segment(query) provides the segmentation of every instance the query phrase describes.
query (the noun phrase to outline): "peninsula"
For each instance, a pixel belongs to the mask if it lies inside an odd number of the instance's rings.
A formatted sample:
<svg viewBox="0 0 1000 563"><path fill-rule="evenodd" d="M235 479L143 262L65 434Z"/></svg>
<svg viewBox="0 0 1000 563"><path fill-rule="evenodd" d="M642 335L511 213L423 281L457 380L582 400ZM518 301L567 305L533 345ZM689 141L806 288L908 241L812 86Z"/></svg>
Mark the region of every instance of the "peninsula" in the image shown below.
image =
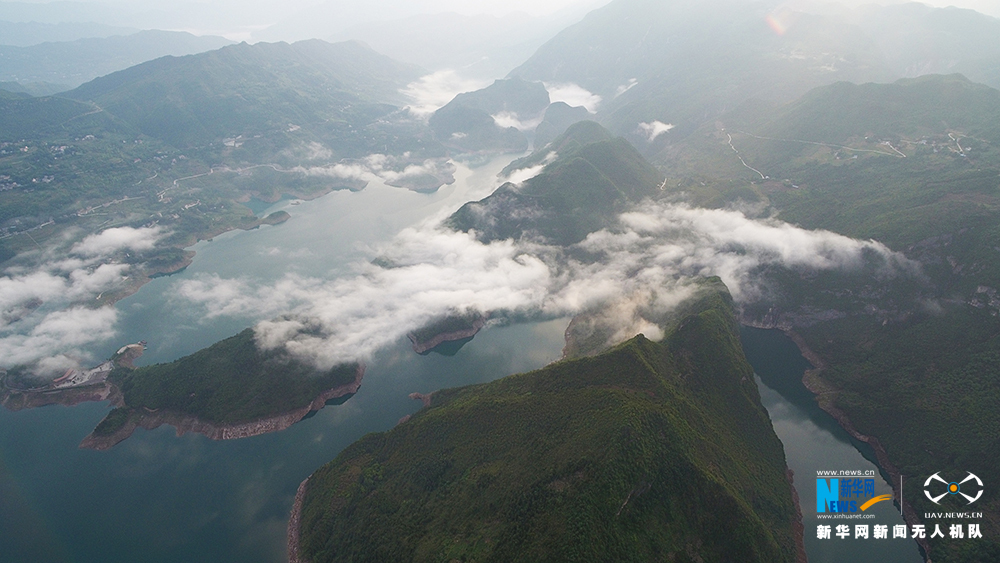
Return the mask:
<svg viewBox="0 0 1000 563"><path fill-rule="evenodd" d="M365 371L363 364L344 364L323 371L278 351L263 351L256 345L252 328L239 334L174 362L135 368L134 363L142 354L145 342L124 346L109 360L89 370L71 370L47 385L29 385L16 373L5 376L2 382L2 404L12 410L56 404L73 405L88 401L109 401L114 408L82 442L80 447L105 450L128 438L136 428L154 429L166 423L176 428L178 436L193 432L218 440L241 438L282 430L303 419L311 412L322 409L328 401L357 393Z"/></svg>

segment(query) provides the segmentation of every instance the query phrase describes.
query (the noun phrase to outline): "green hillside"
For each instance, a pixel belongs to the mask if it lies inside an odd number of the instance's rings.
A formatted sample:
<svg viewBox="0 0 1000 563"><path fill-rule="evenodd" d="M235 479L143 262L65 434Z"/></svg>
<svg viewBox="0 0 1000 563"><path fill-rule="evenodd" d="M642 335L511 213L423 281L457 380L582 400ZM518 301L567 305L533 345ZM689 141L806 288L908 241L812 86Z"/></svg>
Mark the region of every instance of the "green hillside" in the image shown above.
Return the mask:
<svg viewBox="0 0 1000 563"><path fill-rule="evenodd" d="M535 372L510 376L492 383L435 392L431 405L387 433L368 434L310 477L302 510L300 558L315 563L338 561L757 561L771 563L796 560L792 529L794 512L781 445L760 402L750 367L744 358L728 293L715 293L657 344L639 336L596 357L558 362Z"/></svg>
<svg viewBox="0 0 1000 563"><path fill-rule="evenodd" d="M65 94L71 98L93 102L137 127L142 132L177 147L202 146L228 138L286 131L293 125L309 130L319 137L343 141L338 149L347 151L348 128L363 126L397 109L393 104L403 101L399 89L422 74L418 68L393 61L357 42L331 44L316 40L293 43L238 44L202 54L183 57L164 57L99 78Z"/></svg>
<svg viewBox="0 0 1000 563"><path fill-rule="evenodd" d="M506 173L540 164L554 151L558 156L536 176L518 185L506 183L485 199L466 204L450 217L446 224L458 230L475 229L480 240L486 241L510 238L538 238L557 244L566 245L581 241L589 233L610 225L618 214L629 206L657 192L662 176L624 139L614 137L595 122L585 121L572 125L568 131L541 151L513 163L506 169Z"/></svg>
<svg viewBox="0 0 1000 563"><path fill-rule="evenodd" d="M169 412L194 417L207 423L227 423L244 422L286 413L308 405L326 390L353 382L358 370L358 365L342 365L323 371L276 351L262 351L256 345L252 328L173 362L130 369L122 367L116 368L109 379L121 390L125 406L112 411L94 432L98 435L109 435L126 423L129 412L144 409L152 413L161 409Z"/></svg>
<svg viewBox="0 0 1000 563"><path fill-rule="evenodd" d="M904 496L921 515L938 508L925 499L920 486L933 472L975 473L988 482L1000 481L1000 450L996 438L1000 425L1000 385L995 361L1000 340L1000 227L1000 92L953 75L920 77L882 85L841 83L819 89L784 107L747 106L689 137L683 144L656 156L671 175L668 185L703 204L721 206L743 199L778 211L778 218L810 228L822 228L863 239L875 238L920 264L921 275L910 286L885 273L825 280L787 277L781 281L783 298L764 314L748 307L745 313L762 315L756 320L789 324L827 364L818 385L828 389L821 401L845 411L860 433L877 437L893 462L908 479ZM975 506L986 514L982 542L931 541L933 561L991 561L1000 550L995 534L1000 530L1000 503L986 497ZM821 300L820 315L800 315L794 296L810 294Z"/></svg>

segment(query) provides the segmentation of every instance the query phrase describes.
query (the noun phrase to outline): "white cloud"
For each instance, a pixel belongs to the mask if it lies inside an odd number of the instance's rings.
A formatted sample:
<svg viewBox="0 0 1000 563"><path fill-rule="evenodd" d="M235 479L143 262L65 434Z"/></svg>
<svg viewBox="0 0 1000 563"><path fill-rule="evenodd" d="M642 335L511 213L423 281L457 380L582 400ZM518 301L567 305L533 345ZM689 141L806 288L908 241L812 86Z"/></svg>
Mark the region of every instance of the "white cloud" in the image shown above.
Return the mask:
<svg viewBox="0 0 1000 563"><path fill-rule="evenodd" d="M626 83L621 85L617 88L615 94L615 98L623 94L638 84L637 78L632 78Z"/></svg>
<svg viewBox="0 0 1000 563"><path fill-rule="evenodd" d="M304 174L310 176L322 176L345 179L365 181L371 181L377 177L368 167L361 163L339 163L323 166L313 166L307 167L299 166L292 169L292 171Z"/></svg>
<svg viewBox="0 0 1000 563"><path fill-rule="evenodd" d="M46 314L28 332L3 335L0 339L0 354L6 366L39 364L36 369L56 369L71 362L70 356L87 357L83 349L86 345L108 339L114 335L117 312L113 307L104 307L93 309L82 307L75 307Z"/></svg>
<svg viewBox="0 0 1000 563"><path fill-rule="evenodd" d="M598 106L602 100L601 96L593 93L574 83L543 83L550 95L550 101L553 103L560 101L564 102L571 106L582 106L592 113L596 113Z"/></svg>
<svg viewBox="0 0 1000 563"><path fill-rule="evenodd" d="M491 81L479 79L472 79L461 77L455 70L447 69L423 76L418 80L407 85L401 92L413 101L407 108L412 115L425 119L452 100L459 93L475 91L488 86Z"/></svg>
<svg viewBox="0 0 1000 563"><path fill-rule="evenodd" d="M491 116L497 126L504 128L514 127L520 131L529 131L533 130L542 122L544 115L541 115L534 118L522 121L516 113L512 112L502 112Z"/></svg>
<svg viewBox="0 0 1000 563"><path fill-rule="evenodd" d="M310 141L292 149L285 149L282 154L297 160L330 160L333 156L333 151L319 143L315 141Z"/></svg>
<svg viewBox="0 0 1000 563"><path fill-rule="evenodd" d="M145 227L136 229L131 227L117 227L107 229L98 234L90 235L71 249L71 253L83 256L106 256L120 250L128 249L136 251L152 249L163 233L161 227Z"/></svg>
<svg viewBox="0 0 1000 563"><path fill-rule="evenodd" d="M639 123L638 127L639 131L645 134L650 142L654 141L659 136L669 131L674 128L674 124L668 124L658 121L653 121L648 123Z"/></svg>
<svg viewBox="0 0 1000 563"><path fill-rule="evenodd" d="M737 300L751 301L761 294L753 270L767 263L797 269L848 269L860 267L865 254L879 257L893 268L907 265L880 243L859 241L825 231L809 231L775 220L751 220L739 211L697 209L681 205L648 205L642 210L622 215L621 228L593 233L579 246L597 259L588 263L568 258L561 249L510 241L481 243L470 233L453 232L431 224L405 230L378 253L392 268L364 262L356 265L356 274L330 281L288 275L274 286L259 286L244 280L229 280L212 276L182 283L179 297L203 305L208 316L239 315L262 319L284 313L280 319L260 321L255 327L260 345L283 348L322 366L359 359L444 315L477 311L548 317L573 315L607 305L602 315L618 319L616 339L623 340L641 331L654 338L660 335L653 320L691 295L696 277L719 275Z"/></svg>
<svg viewBox="0 0 1000 563"><path fill-rule="evenodd" d="M44 265L33 270L25 268L9 269L0 279L0 368L23 364L33 365L35 370L45 371L83 359L89 359L83 351L87 344L101 341L113 335L116 314L115 309L107 306L90 308L103 293L120 288L132 266L128 264L104 262L108 257L121 250L149 250L164 235L160 227L142 228L121 227L107 229L101 233L90 235L69 250L75 257L48 260Z"/></svg>
<svg viewBox="0 0 1000 563"><path fill-rule="evenodd" d="M322 176L367 182L379 179L391 185L401 185L423 176L432 176L440 179L442 183L449 184L454 181L453 175L456 169L454 163L447 159L441 158L414 161L408 152L399 157L380 154L372 154L362 159L323 166L297 167L291 171L312 176Z"/></svg>
<svg viewBox="0 0 1000 563"><path fill-rule="evenodd" d="M536 176L541 173L545 166L554 161L557 157L556 151L550 151L543 160L542 162L534 166L513 170L506 178L506 180L515 184L520 184Z"/></svg>

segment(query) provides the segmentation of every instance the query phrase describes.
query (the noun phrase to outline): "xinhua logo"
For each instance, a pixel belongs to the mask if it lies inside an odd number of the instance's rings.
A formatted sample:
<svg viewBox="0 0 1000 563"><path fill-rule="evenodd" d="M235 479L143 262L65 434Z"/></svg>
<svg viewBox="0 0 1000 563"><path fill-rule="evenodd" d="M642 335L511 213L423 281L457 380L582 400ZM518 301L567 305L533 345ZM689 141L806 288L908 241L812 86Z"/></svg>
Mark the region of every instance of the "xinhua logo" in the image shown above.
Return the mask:
<svg viewBox="0 0 1000 563"><path fill-rule="evenodd" d="M847 513L864 512L877 503L892 499L892 495L888 494L875 496L875 479L847 478L833 479L817 478L817 512Z"/></svg>
<svg viewBox="0 0 1000 563"><path fill-rule="evenodd" d="M924 490L925 496L935 504L940 504L940 501L949 495L958 495L965 498L970 505L975 502L983 495L983 483L979 477L968 471L968 475L961 481L948 481L941 477L939 473L936 473L927 478L924 485ZM975 495L966 494L971 491Z"/></svg>

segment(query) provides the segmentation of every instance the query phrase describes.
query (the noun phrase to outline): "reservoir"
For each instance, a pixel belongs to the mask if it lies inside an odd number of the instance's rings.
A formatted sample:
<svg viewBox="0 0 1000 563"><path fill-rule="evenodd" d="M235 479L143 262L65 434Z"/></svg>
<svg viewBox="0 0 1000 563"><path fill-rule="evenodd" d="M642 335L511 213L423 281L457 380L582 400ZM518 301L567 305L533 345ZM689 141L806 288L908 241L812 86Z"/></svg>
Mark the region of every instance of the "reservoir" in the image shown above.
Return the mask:
<svg viewBox="0 0 1000 563"><path fill-rule="evenodd" d="M74 407L55 406L15 412L0 408L0 559L6 562L150 563L201 562L277 563L285 560L285 527L296 488L303 479L366 433L384 431L422 406L408 394L483 382L540 367L560 357L568 318L487 328L452 356L415 354L404 338L370 357L359 393L330 405L285 431L245 439L216 442L199 435L176 436L173 427L138 432L105 453L76 447L109 410L107 403L87 403ZM213 276L270 284L288 273L325 278L353 275L353 264L373 259L373 249L408 226L447 215L467 201L483 198L497 186L496 173L511 160L507 156L471 168L459 165L455 183L432 194L420 194L374 182L361 192L336 192L295 206L284 200L268 207L263 213L284 209L293 217L285 224L247 232L235 231L195 245L197 255L189 268L173 276L158 278L118 304L118 335L93 349L94 358L106 358L122 344L147 339L149 348L139 364L172 361L234 334L260 320L252 315L210 317L177 297L178 283ZM777 331L743 330L744 347L759 377L760 394L784 446L800 497L809 561L873 561L917 563L923 560L910 540L816 540L815 474L817 470L876 470L876 494L891 492L861 444L853 443L828 415L819 410L799 381L806 364L792 342ZM897 508L887 502L874 506L877 524L901 524Z"/></svg>
<svg viewBox="0 0 1000 563"><path fill-rule="evenodd" d="M370 357L361 388L356 395L328 406L285 431L244 439L216 442L199 435L176 436L172 426L140 431L107 452L80 450L77 446L109 410L108 403L86 403L73 407L54 406L14 412L0 407L0 559L5 563L73 562L77 563L194 562L271 563L286 561L285 538L288 515L299 483L365 433L390 430L401 418L422 408L409 394L483 382L544 366L560 357L569 318L485 329L453 356L415 354L405 337ZM483 198L497 187L496 173L511 160L507 156L470 168L459 165L455 183L432 194L421 194L372 182L364 191L334 193L296 205L283 200L262 213L285 209L293 218L283 225L228 233L195 245L195 261L182 273L153 280L132 296L115 304L119 312L118 336L93 350L94 358L107 358L123 343L146 339L150 344L139 365L174 360L234 334L258 320L252 316L209 317L175 297L178 283L211 275L269 284L287 272L326 278L353 274L352 264L373 259L373 245L384 242L405 227L449 214L466 202Z"/></svg>
<svg viewBox="0 0 1000 563"><path fill-rule="evenodd" d="M875 495L892 494L892 489L879 469L869 446L854 439L828 414L819 407L801 381L804 371L812 367L800 353L795 343L780 331L743 327L740 331L745 353L756 374L762 403L769 413L775 431L784 446L788 466L794 473L794 485L799 496L804 528L804 543L810 563L837 563L845 561L899 563L921 563L923 559L915 542L908 539L892 539L892 526L904 523L898 507L887 501L876 504L864 512L875 516L865 520L845 520L821 519L817 517L816 471L851 471L874 472ZM870 533L875 524L888 526L889 539L854 539L855 524L868 524ZM835 534L829 539L817 539L817 525L849 524L852 537L840 539Z"/></svg>

